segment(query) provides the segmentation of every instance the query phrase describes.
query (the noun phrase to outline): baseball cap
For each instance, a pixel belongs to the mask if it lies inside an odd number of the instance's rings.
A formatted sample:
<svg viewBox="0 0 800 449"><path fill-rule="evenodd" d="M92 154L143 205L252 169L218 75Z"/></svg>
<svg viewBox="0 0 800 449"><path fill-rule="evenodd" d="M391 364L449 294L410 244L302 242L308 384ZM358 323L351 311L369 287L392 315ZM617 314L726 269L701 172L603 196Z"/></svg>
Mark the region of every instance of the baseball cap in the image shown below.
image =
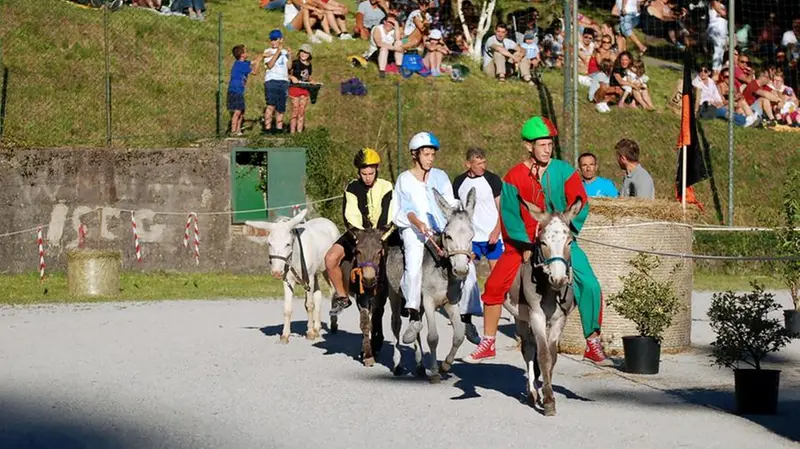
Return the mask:
<svg viewBox="0 0 800 449"><path fill-rule="evenodd" d="M270 41L277 40L283 37L282 32L278 29L274 29L269 33L269 37Z"/></svg>
<svg viewBox="0 0 800 449"><path fill-rule="evenodd" d="M442 39L442 33L441 31L437 29L434 29L430 31L429 38L432 39L437 40Z"/></svg>
<svg viewBox="0 0 800 449"><path fill-rule="evenodd" d="M525 34L523 39L525 40L532 39L536 39L536 35L533 33L531 32L529 32Z"/></svg>

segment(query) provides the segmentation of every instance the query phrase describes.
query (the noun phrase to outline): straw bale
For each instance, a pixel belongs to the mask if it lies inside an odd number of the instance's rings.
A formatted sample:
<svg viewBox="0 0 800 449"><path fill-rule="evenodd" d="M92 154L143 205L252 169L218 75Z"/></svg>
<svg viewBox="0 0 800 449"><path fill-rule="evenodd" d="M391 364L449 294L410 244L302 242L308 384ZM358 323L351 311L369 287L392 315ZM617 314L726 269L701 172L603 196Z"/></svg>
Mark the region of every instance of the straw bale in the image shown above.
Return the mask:
<svg viewBox="0 0 800 449"><path fill-rule="evenodd" d="M74 297L113 297L118 295L120 290L120 279L121 255L119 251L106 251L82 249L77 249L67 252L67 281L69 294Z"/></svg>

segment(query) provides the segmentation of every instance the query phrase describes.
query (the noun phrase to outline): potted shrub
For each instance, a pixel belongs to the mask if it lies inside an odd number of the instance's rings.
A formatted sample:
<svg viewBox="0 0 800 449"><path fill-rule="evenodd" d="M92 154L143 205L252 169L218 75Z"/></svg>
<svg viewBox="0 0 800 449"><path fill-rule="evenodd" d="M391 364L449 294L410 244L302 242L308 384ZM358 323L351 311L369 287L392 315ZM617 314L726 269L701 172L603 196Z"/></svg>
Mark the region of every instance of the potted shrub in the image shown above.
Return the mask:
<svg viewBox="0 0 800 449"><path fill-rule="evenodd" d="M777 351L790 341L790 333L780 322L779 318L768 318L769 313L780 310L780 306L774 299L774 295L764 291L763 286L751 281L752 293L737 294L731 291L714 294L708 314L711 326L716 333L716 338L712 344L712 355L715 359L715 364L733 369L735 382L736 414L775 414L777 409L780 370L762 369L762 361L769 353ZM748 364L751 368L740 368L740 363Z"/></svg>
<svg viewBox="0 0 800 449"><path fill-rule="evenodd" d="M783 225L776 231L779 243L779 252L782 256L800 258L800 230L795 229L800 225L800 168L789 168L786 179L782 213L783 217ZM794 305L793 309L784 309L785 327L796 337L800 337L800 260L780 261L775 271L778 276L788 288Z"/></svg>
<svg viewBox="0 0 800 449"><path fill-rule="evenodd" d="M651 273L661 265L658 257L642 253L628 262L632 269L628 275L619 277L623 283L622 290L608 298L608 303L622 316L635 324L640 335L622 336L626 371L639 374L657 374L659 370L662 334L671 324L674 317L682 308L678 297L669 281L657 281ZM680 266L678 263L672 270L673 275Z"/></svg>

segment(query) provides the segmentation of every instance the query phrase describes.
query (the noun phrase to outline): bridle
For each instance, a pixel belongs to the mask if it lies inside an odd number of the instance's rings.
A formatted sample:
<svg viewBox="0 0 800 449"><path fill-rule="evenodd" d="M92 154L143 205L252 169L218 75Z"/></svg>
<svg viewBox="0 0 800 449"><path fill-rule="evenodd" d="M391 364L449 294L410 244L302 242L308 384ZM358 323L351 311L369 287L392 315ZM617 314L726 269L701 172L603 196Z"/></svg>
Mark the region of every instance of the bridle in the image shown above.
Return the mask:
<svg viewBox="0 0 800 449"><path fill-rule="evenodd" d="M571 285L573 282L573 269L572 262L564 257L560 256L555 256L544 259L542 249L541 250L542 243L538 238L541 233L539 233L537 228L537 239L534 248L534 257L533 268L541 268L544 273L549 276L551 275L551 264L555 262L563 262L567 268L567 275L568 279L566 285ZM570 237L565 244L565 247L571 243L572 238Z"/></svg>
<svg viewBox="0 0 800 449"><path fill-rule="evenodd" d="M282 256L269 254L269 260L280 260L284 262L285 266L281 279L284 282L288 283L287 277L290 272L298 280L306 292L310 291L310 287L307 270L305 263L301 239L297 228L293 228L291 232L294 238L297 238L300 249L301 267L302 275L298 274L292 264L293 251L290 250L289 254L286 256Z"/></svg>
<svg viewBox="0 0 800 449"><path fill-rule="evenodd" d="M358 251L353 256L354 267L350 273L350 279L351 283L356 283L358 280L359 292L361 294L365 293L363 281L363 270L366 268L372 268L375 272L375 277L377 280L372 290L377 290L380 284L380 263L377 264L371 261L358 262ZM383 248L378 251L378 256L379 260L383 258L384 252ZM358 243L358 240L355 235L351 231L356 247Z"/></svg>

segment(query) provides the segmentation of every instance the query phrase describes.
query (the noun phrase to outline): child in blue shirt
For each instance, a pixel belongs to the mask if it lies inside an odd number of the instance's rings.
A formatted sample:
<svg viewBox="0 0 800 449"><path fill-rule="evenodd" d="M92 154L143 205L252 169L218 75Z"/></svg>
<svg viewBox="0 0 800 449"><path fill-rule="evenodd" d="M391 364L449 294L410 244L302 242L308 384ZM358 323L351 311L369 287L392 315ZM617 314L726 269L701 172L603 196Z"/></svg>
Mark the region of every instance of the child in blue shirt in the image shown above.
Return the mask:
<svg viewBox="0 0 800 449"><path fill-rule="evenodd" d="M227 108L232 114L230 135L242 136L241 128L245 110L245 103L244 96L246 80L249 75L257 70L258 66L258 60L251 62L247 61L247 52L245 45L236 45L232 50L235 61L231 69L229 85L227 95Z"/></svg>

